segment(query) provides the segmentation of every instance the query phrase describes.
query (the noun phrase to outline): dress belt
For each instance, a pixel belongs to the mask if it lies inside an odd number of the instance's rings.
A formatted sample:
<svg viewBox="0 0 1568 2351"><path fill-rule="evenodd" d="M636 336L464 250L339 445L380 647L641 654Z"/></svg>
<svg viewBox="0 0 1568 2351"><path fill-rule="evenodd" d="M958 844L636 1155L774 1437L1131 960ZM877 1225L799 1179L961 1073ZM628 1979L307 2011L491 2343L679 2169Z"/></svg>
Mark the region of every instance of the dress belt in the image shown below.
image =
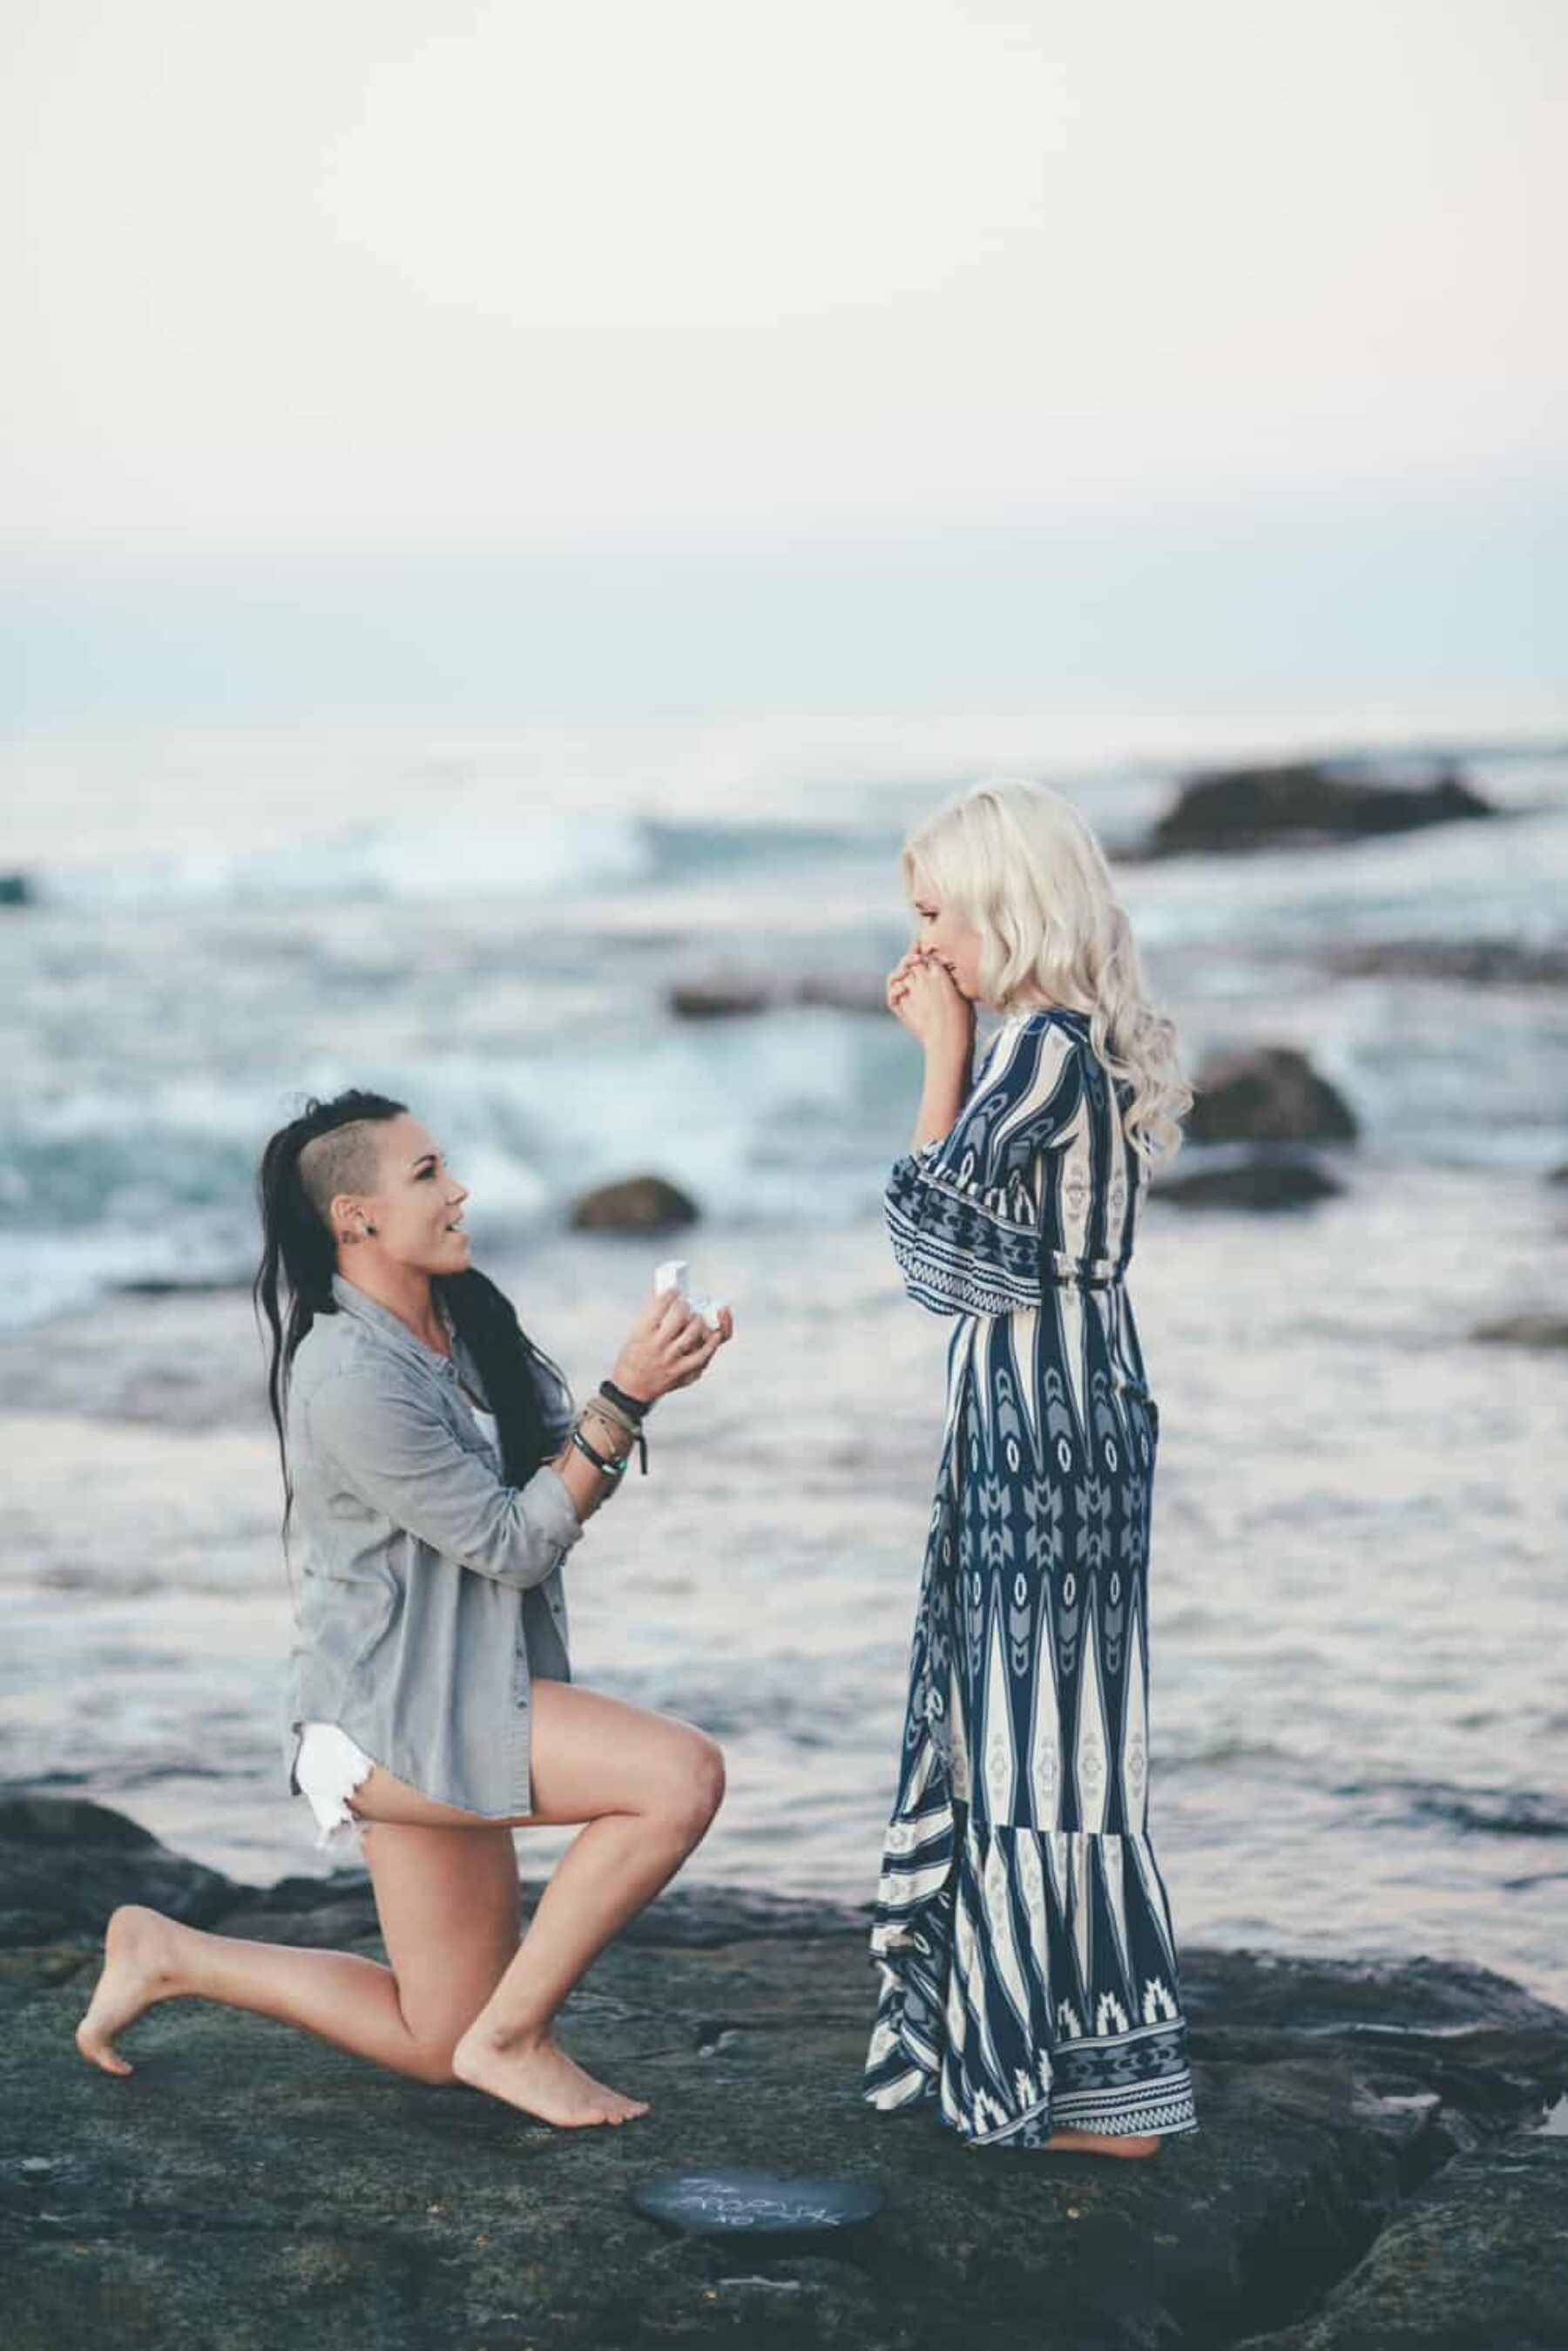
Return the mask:
<svg viewBox="0 0 1568 2351"><path fill-rule="evenodd" d="M1089 1288L1106 1288L1123 1282L1123 1270L1114 1260L1103 1259L1080 1261L1063 1252L1044 1249L1041 1254L1041 1272L1043 1280L1054 1286L1075 1286Z"/></svg>

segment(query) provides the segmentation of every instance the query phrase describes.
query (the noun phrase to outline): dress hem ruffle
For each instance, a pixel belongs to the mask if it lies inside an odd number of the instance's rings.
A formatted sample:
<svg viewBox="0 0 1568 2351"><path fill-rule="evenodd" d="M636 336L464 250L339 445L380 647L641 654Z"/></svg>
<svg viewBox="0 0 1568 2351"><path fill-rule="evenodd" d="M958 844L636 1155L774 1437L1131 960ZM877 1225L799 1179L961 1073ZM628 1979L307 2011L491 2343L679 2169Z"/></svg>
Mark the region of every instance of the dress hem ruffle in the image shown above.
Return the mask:
<svg viewBox="0 0 1568 2351"><path fill-rule="evenodd" d="M1161 1884L1146 1834L1000 1829L975 1821L965 1804L932 1803L928 1784L921 1812L894 1820L872 1929L869 1957L883 1983L865 2071L864 2101L885 2113L929 2104L967 2145L1044 2147L1056 2127L1115 2136L1184 2136L1199 2130ZM1098 1920L1092 1945L1108 1959L1103 1906L1111 1845L1119 1851L1109 1870L1127 1899L1136 1887L1147 1908L1137 1933L1140 1951L1160 1949L1140 2013L1125 1979L1112 1991L1099 1964L1080 1982L1073 1917L1084 1904ZM1015 1902L1018 1839L1030 1843L1029 1873L1047 1897L1044 1920L1034 1907L1034 1931L1020 1943L1023 1917ZM992 2039L994 2023L1031 1985L1032 2028L1012 2015L1012 2047L1004 2058ZM1042 2030L1035 2001L1051 2011L1060 2029ZM1075 2029L1081 2014L1102 2025L1093 2032Z"/></svg>

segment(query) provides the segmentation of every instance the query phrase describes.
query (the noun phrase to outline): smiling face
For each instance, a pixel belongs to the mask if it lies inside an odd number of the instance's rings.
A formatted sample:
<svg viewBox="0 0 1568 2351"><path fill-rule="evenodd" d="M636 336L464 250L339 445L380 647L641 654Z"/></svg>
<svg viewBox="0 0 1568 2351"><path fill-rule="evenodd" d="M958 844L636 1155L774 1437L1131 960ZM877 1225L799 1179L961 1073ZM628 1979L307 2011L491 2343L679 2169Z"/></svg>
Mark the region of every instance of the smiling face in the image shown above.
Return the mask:
<svg viewBox="0 0 1568 2351"><path fill-rule="evenodd" d="M399 1265L434 1275L463 1271L470 1262L472 1244L460 1218L469 1191L452 1176L432 1135L410 1112L375 1125L375 1191L334 1193L328 1218L335 1238L363 1262L362 1251L374 1250Z"/></svg>
<svg viewBox="0 0 1568 2351"><path fill-rule="evenodd" d="M916 944L931 953L946 967L961 994L971 1002L979 999L979 961L981 943L979 932L963 925L945 904L924 876L917 875L910 899L917 924Z"/></svg>

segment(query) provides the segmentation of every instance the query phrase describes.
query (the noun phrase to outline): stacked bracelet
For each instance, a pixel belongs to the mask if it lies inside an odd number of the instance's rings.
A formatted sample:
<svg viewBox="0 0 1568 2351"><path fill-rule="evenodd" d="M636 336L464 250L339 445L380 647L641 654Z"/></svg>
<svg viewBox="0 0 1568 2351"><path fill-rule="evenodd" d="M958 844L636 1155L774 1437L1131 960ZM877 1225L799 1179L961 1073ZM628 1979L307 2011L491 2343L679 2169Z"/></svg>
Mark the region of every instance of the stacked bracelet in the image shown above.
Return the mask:
<svg viewBox="0 0 1568 2351"><path fill-rule="evenodd" d="M590 1401L589 1409L597 1411L607 1425L615 1428L638 1447L641 1473L646 1476L648 1468L647 1444L642 1424L644 1414L649 1406L632 1398L608 1380L601 1382L597 1398Z"/></svg>
<svg viewBox="0 0 1568 2351"><path fill-rule="evenodd" d="M628 1464L628 1458L612 1458L601 1454L585 1437L580 1427L574 1427L570 1434L570 1442L585 1455L601 1474L614 1480L618 1479L623 1475Z"/></svg>

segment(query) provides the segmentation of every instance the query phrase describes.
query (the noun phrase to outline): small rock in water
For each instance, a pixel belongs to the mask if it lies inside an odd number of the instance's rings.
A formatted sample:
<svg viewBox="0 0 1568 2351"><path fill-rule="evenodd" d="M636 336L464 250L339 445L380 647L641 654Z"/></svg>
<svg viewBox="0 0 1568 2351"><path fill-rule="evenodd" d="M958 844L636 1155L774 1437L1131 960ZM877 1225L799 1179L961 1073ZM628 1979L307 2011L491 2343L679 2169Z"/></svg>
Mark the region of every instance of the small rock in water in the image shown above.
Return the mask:
<svg viewBox="0 0 1568 2351"><path fill-rule="evenodd" d="M1469 1335L1481 1343L1527 1345L1541 1348L1561 1348L1568 1344L1568 1312L1528 1310L1477 1325Z"/></svg>
<svg viewBox="0 0 1568 2351"><path fill-rule="evenodd" d="M1185 1123L1187 1139L1193 1144L1348 1142L1355 1138L1357 1126L1354 1113L1334 1088L1314 1070L1307 1057L1293 1048L1264 1046L1211 1056L1199 1069L1195 1079L1197 1097Z"/></svg>
<svg viewBox="0 0 1568 2351"><path fill-rule="evenodd" d="M581 1196L573 1208L571 1221L576 1229L645 1232L672 1229L697 1221L700 1212L695 1203L675 1186L654 1175L641 1175L599 1186Z"/></svg>
<svg viewBox="0 0 1568 2351"><path fill-rule="evenodd" d="M1293 1208L1340 1194L1345 1186L1308 1154L1262 1146L1240 1158L1217 1156L1215 1163L1158 1179L1158 1198L1179 1207L1217 1207L1269 1211Z"/></svg>
<svg viewBox="0 0 1568 2351"><path fill-rule="evenodd" d="M866 2223L881 2208L881 2189L869 2181L808 2178L783 2179L763 2171L718 2168L711 2172L659 2174L634 2188L631 2199L639 2211L686 2235L794 2236L840 2231Z"/></svg>
<svg viewBox="0 0 1568 2351"><path fill-rule="evenodd" d="M1158 820L1143 850L1145 855L1249 850L1281 843L1317 843L1397 832L1456 820L1495 817L1500 811L1471 787L1450 761L1439 760L1417 776L1361 761L1300 761L1198 773L1183 781L1177 801Z"/></svg>

